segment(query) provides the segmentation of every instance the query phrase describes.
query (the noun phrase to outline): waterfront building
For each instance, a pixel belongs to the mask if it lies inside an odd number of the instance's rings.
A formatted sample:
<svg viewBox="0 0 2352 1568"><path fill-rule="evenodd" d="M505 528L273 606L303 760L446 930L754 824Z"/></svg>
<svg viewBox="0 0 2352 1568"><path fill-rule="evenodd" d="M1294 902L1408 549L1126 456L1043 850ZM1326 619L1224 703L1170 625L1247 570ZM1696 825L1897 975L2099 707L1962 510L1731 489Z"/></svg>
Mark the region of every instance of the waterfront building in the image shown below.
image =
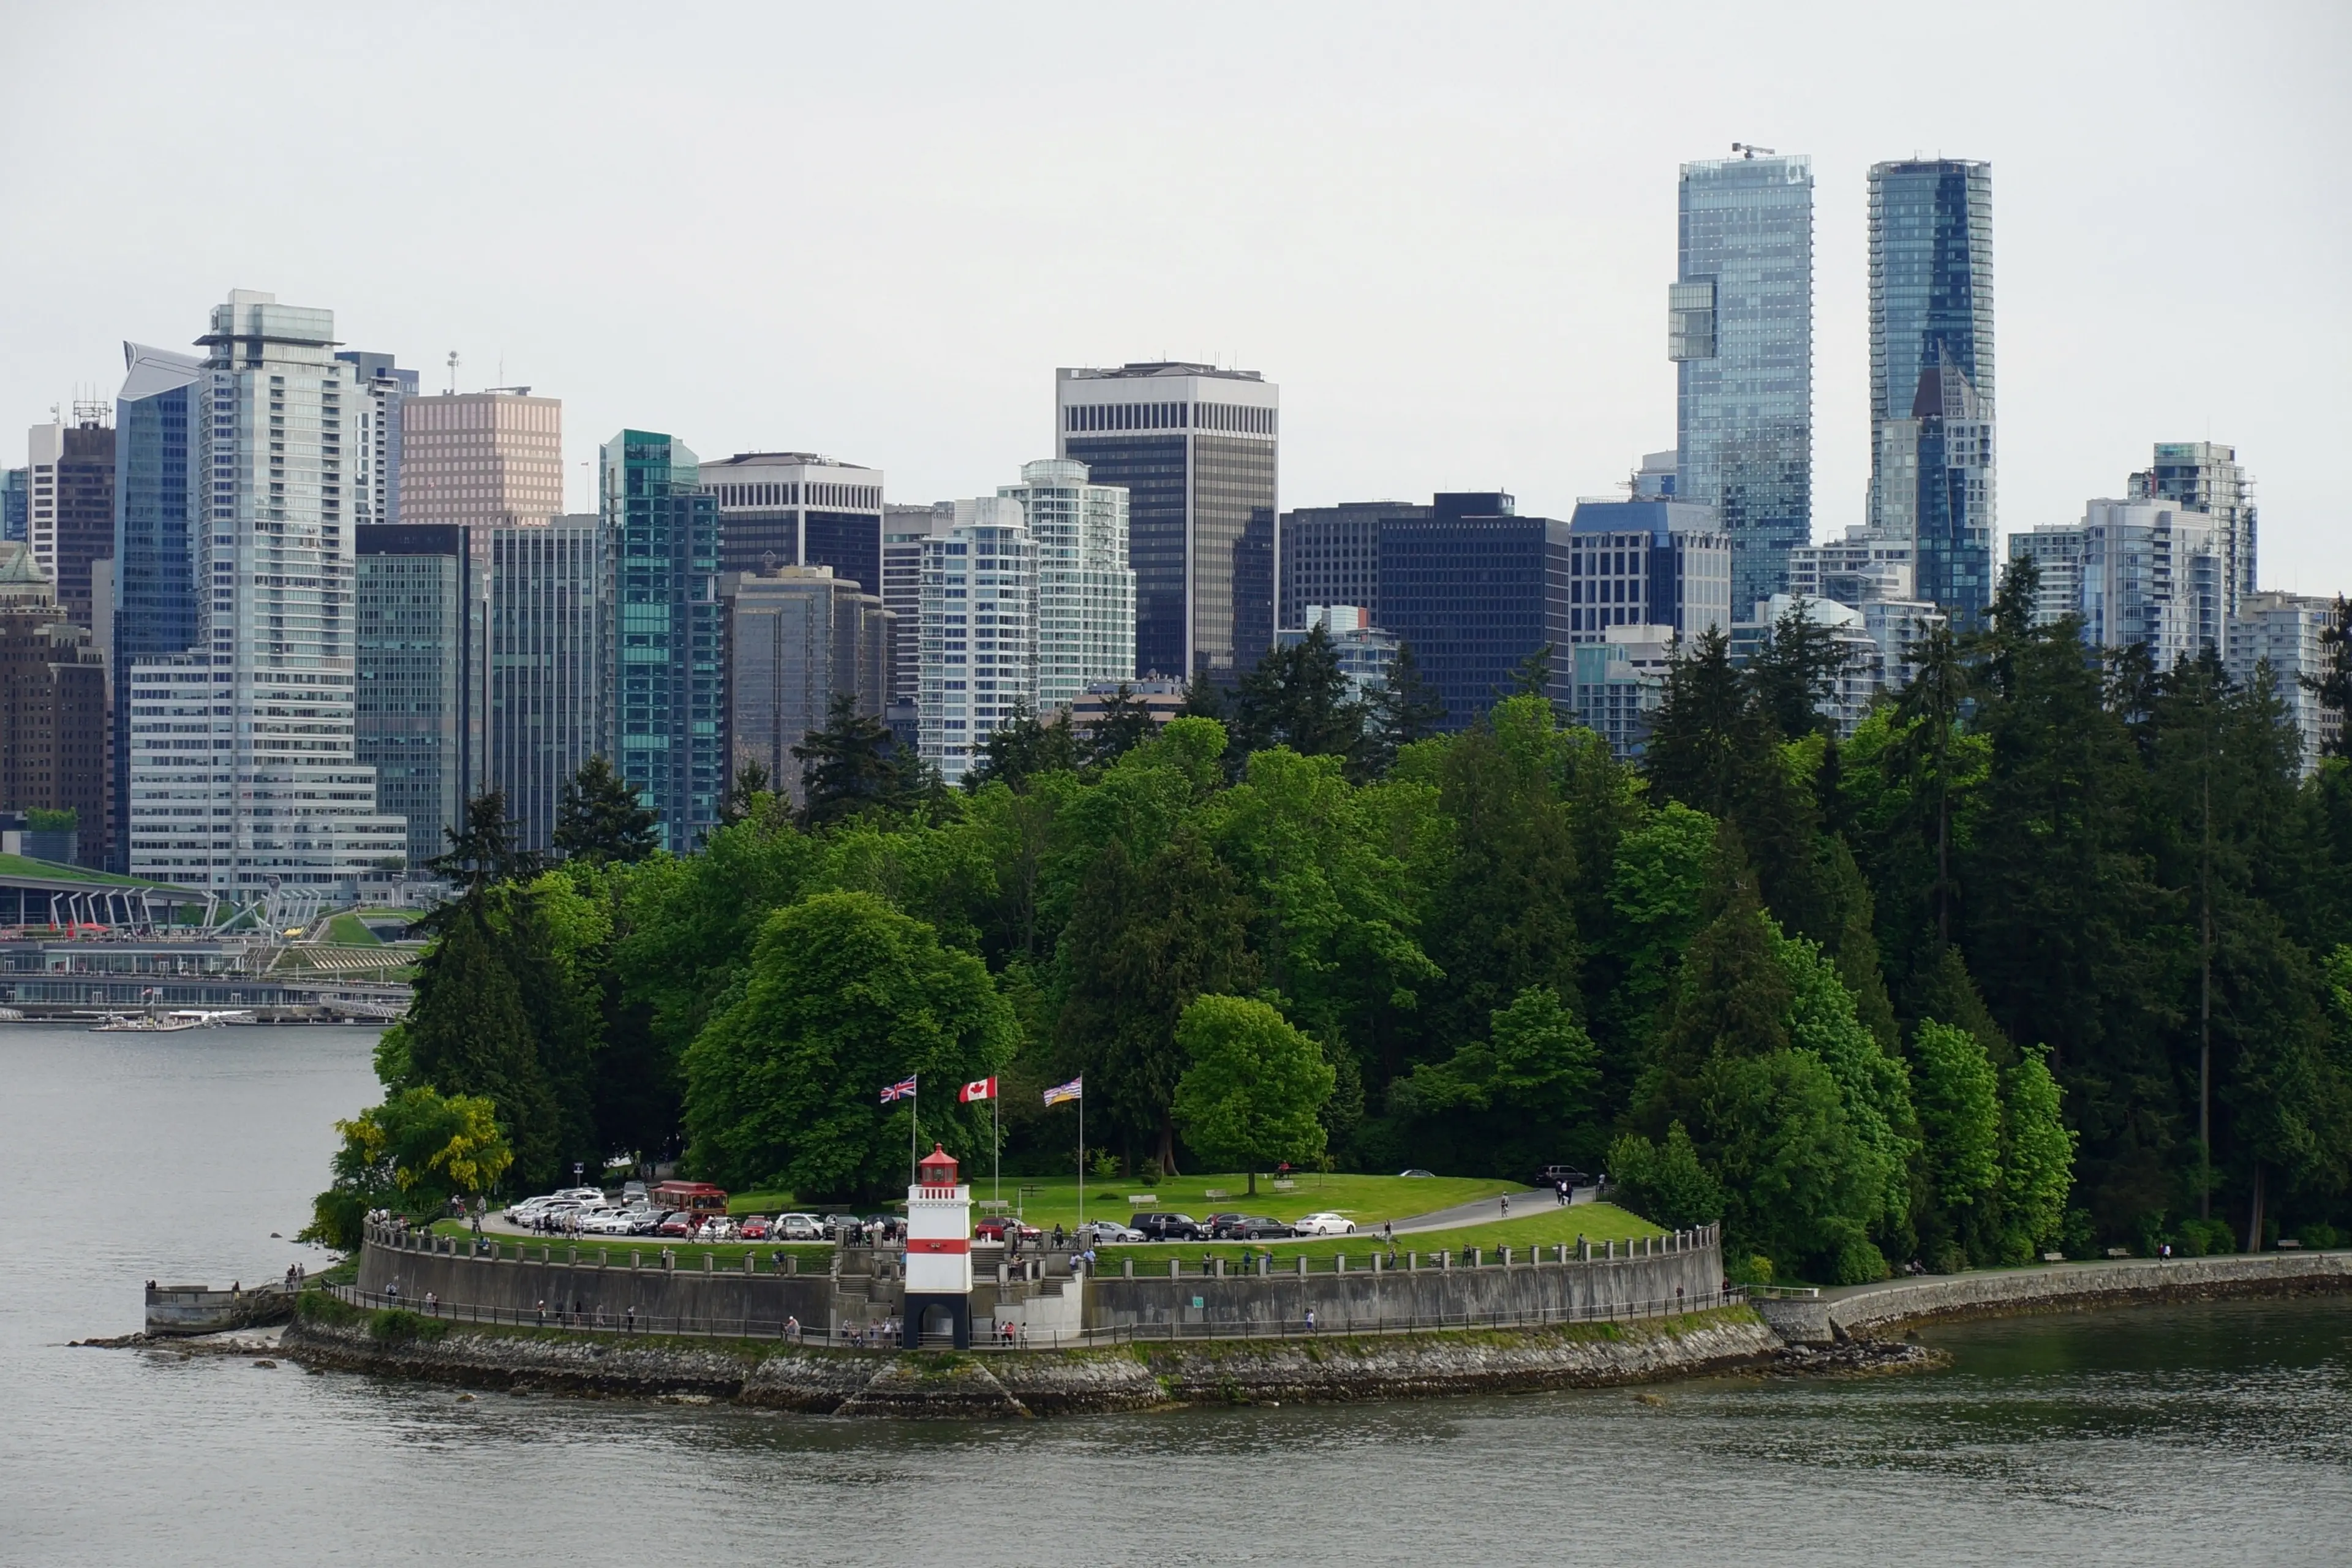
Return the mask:
<svg viewBox="0 0 2352 1568"><path fill-rule="evenodd" d="M1192 363L1150 362L1108 369L1063 368L1056 372L1056 456L1087 463L1092 483L1123 487L1130 492L1129 562L1136 579L1136 672L1183 679L1211 671L1231 678L1252 668L1274 640L1279 418L1277 388L1255 371L1231 371Z"/></svg>
<svg viewBox="0 0 2352 1568"><path fill-rule="evenodd" d="M1303 627L1308 605L1360 605L1376 622L1379 617L1380 534L1388 519L1426 520L1434 514L1428 505L1383 500L1339 503L1333 506L1295 509L1281 515L1279 532L1278 626ZM1515 510L1515 502L1506 496L1486 510L1507 516Z"/></svg>
<svg viewBox="0 0 2352 1568"><path fill-rule="evenodd" d="M2080 525L2043 526L2010 537L2011 559L2034 559L2042 568L2042 590L2036 600L2035 625L2048 626L2070 616L2080 618L2083 639L2094 649L2145 646L2159 671L2208 647L2224 652L2222 563L2212 517L2167 501L2093 500Z"/></svg>
<svg viewBox="0 0 2352 1568"><path fill-rule="evenodd" d="M486 733L488 784L501 791L519 847L544 854L551 849L562 788L589 758L605 751L608 734L613 578L608 537L600 516L559 515L546 523L496 524L487 530L488 659Z"/></svg>
<svg viewBox="0 0 2352 1568"><path fill-rule="evenodd" d="M891 700L896 617L876 595L826 566L780 566L756 574L721 573L719 584L724 613L729 782L751 762L765 769L772 791L801 802L802 762L792 754L809 732L824 728L834 699L848 697L860 715L880 719Z"/></svg>
<svg viewBox="0 0 2352 1568"><path fill-rule="evenodd" d="M102 866L106 859L109 782L107 762L109 742L103 655L86 628L72 624L27 544L0 542L0 811L71 811L77 815L71 858L89 866Z"/></svg>
<svg viewBox="0 0 2352 1568"><path fill-rule="evenodd" d="M2335 602L2327 597L2273 591L2245 594L2231 621L2226 663L2231 679L2251 687L2264 666L2270 669L2275 694L2294 718L2302 740L2302 772L2307 776L2315 771L2327 748L2339 742L2344 720L2343 710L2325 704L2306 682L2320 680L2329 670L2332 648L2323 638L2332 621Z"/></svg>
<svg viewBox="0 0 2352 1568"><path fill-rule="evenodd" d="M109 636L100 645L110 651L110 671L128 671L135 660L186 653L198 640L198 595L195 584L197 534L205 509L198 408L203 394L203 359L125 342L126 377L117 396L115 520ZM111 703L112 870L127 868L131 703Z"/></svg>
<svg viewBox="0 0 2352 1568"><path fill-rule="evenodd" d="M385 501L404 523L457 523L471 528L510 523L542 523L562 511L564 498L561 399L530 395L528 387L421 395L403 395L398 403L397 500L387 493ZM367 454L373 487L373 451ZM374 382L368 384L372 408Z"/></svg>
<svg viewBox="0 0 2352 1568"><path fill-rule="evenodd" d="M1570 698L1570 524L1561 521L1502 512L1485 516L1455 510L1448 502L1465 499L1440 495L1430 519L1392 519L1381 529L1380 617L1386 629L1412 648L1420 672L1445 706L1441 728L1460 731L1509 690L1525 660L1549 648L1549 694L1563 703Z"/></svg>
<svg viewBox="0 0 2352 1568"><path fill-rule="evenodd" d="M1650 626L1687 641L1712 628L1727 631L1732 625L1738 558L1737 541L1720 529L1713 507L1684 500L1590 498L1580 501L1572 516L1568 627L1563 645L1603 642L1610 627Z"/></svg>
<svg viewBox="0 0 2352 1568"><path fill-rule="evenodd" d="M1087 465L1068 459L1042 459L1024 465L1021 484L999 487L998 497L1021 503L1034 555L1036 669L1035 707L1040 710L1068 705L1095 681L1131 679L1135 674L1135 576L1129 565L1129 495L1123 487L1091 483Z"/></svg>
<svg viewBox="0 0 2352 1568"><path fill-rule="evenodd" d="M2162 442L2155 444L2150 468L2130 475L2127 492L2131 499L2171 501L2211 516L2223 564L2224 615L2234 617L2243 596L2259 592L2256 571L2258 516L2252 479L2236 460L2235 447L2209 442Z"/></svg>
<svg viewBox="0 0 2352 1568"><path fill-rule="evenodd" d="M616 686L609 705L606 752L618 773L657 816L662 847L681 855L697 847L714 824L725 784L718 502L701 488L699 460L684 443L667 434L629 429L617 434L601 448L601 491L608 544L614 652L607 665Z"/></svg>
<svg viewBox="0 0 2352 1568"><path fill-rule="evenodd" d="M1367 610L1360 606L1313 605L1305 607L1300 626L1277 631L1277 647L1299 647L1317 627L1323 629L1331 644L1340 669L1347 679L1350 699L1363 701L1386 685L1390 670L1402 646L1395 635L1371 625Z"/></svg>
<svg viewBox="0 0 2352 1568"><path fill-rule="evenodd" d="M237 290L213 310L194 417L200 438L197 466L208 488L195 520L199 618L191 651L135 661L117 684L130 687L130 874L253 900L278 889L349 898L407 850L404 822L378 812L373 771L355 757L354 473L342 442L358 429L364 402L352 367L334 360L332 311L281 305L268 293Z"/></svg>
<svg viewBox="0 0 2352 1568"><path fill-rule="evenodd" d="M923 542L919 616L919 753L950 786L958 784L981 755L986 737L1021 712L1037 710L1036 581L1034 547L1020 501L1008 496L958 501L955 523L946 533Z"/></svg>
<svg viewBox="0 0 2352 1568"><path fill-rule="evenodd" d="M865 592L878 595L883 589L881 560L885 476L881 470L803 452L752 452L703 464L701 483L719 503L721 571L748 574L766 571L771 566L827 566Z"/></svg>
<svg viewBox="0 0 2352 1568"><path fill-rule="evenodd" d="M1811 531L1812 177L1809 157L1762 155L1748 150L1743 156L1683 163L1678 186L1678 271L1669 292L1669 356L1677 372L1677 455L1673 492L1676 499L1714 507L1734 552L1734 603L1744 605L1786 587L1786 554L1809 542Z"/></svg>
<svg viewBox="0 0 2352 1568"><path fill-rule="evenodd" d="M1990 602L1997 510L1993 431L1996 402L1990 164L1941 158L1874 164L1868 180L1869 319L1873 473L1867 522L1873 532L1913 542L1916 594L1964 616L1979 615Z"/></svg>
<svg viewBox="0 0 2352 1568"><path fill-rule="evenodd" d="M53 585L58 605L72 623L87 628L92 625L91 564L112 555L114 544L115 436L110 405L101 401L74 404L71 419L32 426L28 434L26 540L37 566Z"/></svg>
<svg viewBox="0 0 2352 1568"><path fill-rule="evenodd" d="M467 802L485 789L488 599L486 563L478 560L467 529L456 524L374 525L358 530L355 565L358 678L355 708L355 754L375 770L378 807L406 821L407 863L412 869L446 851L450 831L462 826Z"/></svg>
<svg viewBox="0 0 2352 1568"><path fill-rule="evenodd" d="M420 395L419 375L415 370L398 367L392 354L362 351L341 351L335 358L354 366L367 401L367 422L356 445L362 475L354 501L361 526L397 524L404 521L401 507L401 464L404 444L405 402Z"/></svg>

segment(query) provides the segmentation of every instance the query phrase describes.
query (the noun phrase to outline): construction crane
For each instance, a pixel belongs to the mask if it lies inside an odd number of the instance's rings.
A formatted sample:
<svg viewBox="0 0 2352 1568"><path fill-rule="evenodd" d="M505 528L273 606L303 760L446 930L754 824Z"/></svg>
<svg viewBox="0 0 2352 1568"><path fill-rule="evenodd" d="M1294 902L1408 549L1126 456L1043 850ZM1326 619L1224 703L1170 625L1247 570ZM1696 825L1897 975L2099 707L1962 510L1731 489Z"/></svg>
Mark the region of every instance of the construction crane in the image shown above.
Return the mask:
<svg viewBox="0 0 2352 1568"><path fill-rule="evenodd" d="M1741 154L1747 159L1751 160L1759 153L1769 156L1775 155L1775 149L1735 142L1731 145L1731 150L1736 153Z"/></svg>

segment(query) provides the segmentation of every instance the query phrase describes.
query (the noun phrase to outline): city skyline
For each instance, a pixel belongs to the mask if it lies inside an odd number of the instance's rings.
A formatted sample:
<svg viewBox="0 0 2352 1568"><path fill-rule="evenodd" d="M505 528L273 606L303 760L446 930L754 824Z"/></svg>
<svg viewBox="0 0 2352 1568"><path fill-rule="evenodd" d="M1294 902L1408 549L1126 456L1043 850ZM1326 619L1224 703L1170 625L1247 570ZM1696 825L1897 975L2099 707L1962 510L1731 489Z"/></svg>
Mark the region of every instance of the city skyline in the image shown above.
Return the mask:
<svg viewBox="0 0 2352 1568"><path fill-rule="evenodd" d="M244 285L336 308L354 344L398 353L437 393L454 347L461 388L522 381L569 402L566 510L593 508L593 433L649 420L716 454L792 446L887 468L896 501L969 495L1035 445L1055 366L1182 356L1258 368L1287 395L1280 500L1286 507L1504 486L1530 511L1559 516L1673 440L1673 368L1659 356L1659 280L1673 275L1675 169L1751 138L1811 158L1815 182L1813 541L1862 521L1869 471L1864 228L1867 167L1916 153L1988 161L2000 170L2000 521L2004 532L2069 519L2158 441L2227 441L2263 484L2265 585L2319 590L2352 576L2325 444L2348 410L2311 348L2352 336L2343 301L2289 302L2341 245L2343 213L2296 195L2326 184L2351 145L2341 17L2315 10L2264 13L2231 24L2242 68L2154 128L2086 120L2077 77L2123 78L2160 60L2164 20L2073 15L2035 21L1997 15L1967 47L1979 81L1964 112L1906 91L1882 64L1931 46L1930 24L1829 13L1800 28L1717 12L1674 95L1655 95L1628 68L1664 44L1664 26L1499 13L1427 37L1374 12L1328 76L1288 69L1320 44L1304 19L1267 18L1255 58L1208 68L1181 43L1139 68L1218 107L1201 128L1171 108L1093 124L1068 103L1022 100L986 66L1055 31L1050 19L937 17L877 48L855 22L810 16L793 25L867 60L781 105L727 61L591 121L505 85L500 63L543 41L522 19L457 17L429 57L325 19L318 46L352 45L341 67L288 78L289 104L338 103L383 73L410 87L404 160L353 183L342 132L287 150L291 178L340 158L303 234L242 232L171 187L146 152L163 110L142 105L65 140L63 105L126 72L189 72L268 40L173 19L103 42L66 13L27 19L27 54L56 62L0 106L0 126L26 155L2 180L70 162L81 177L40 197L82 242L0 258L0 276L47 306L0 327L0 400L25 425L111 374L119 339L170 347L192 304ZM792 247L781 221L732 210L728 224L615 247L571 246L612 167L675 169L688 208L772 158L810 164L840 195L829 223L873 242ZM577 102L628 63L586 27L551 39L531 79L567 79ZM1013 242L1045 184L1087 189L1097 218L1045 248ZM2231 225L2165 225L2165 194L2223 179L2238 195ZM355 247L332 237L401 212L440 213L402 246ZM658 333L602 313L603 300L662 294ZM1576 59L1576 95L1499 91ZM484 133L528 149L509 168L470 157ZM1398 118L1368 110L1410 79L1413 110ZM950 247L898 242L946 225L967 236ZM739 17L748 58L779 24ZM504 250L540 259L500 272L478 258ZM136 236L184 234L173 256Z"/></svg>

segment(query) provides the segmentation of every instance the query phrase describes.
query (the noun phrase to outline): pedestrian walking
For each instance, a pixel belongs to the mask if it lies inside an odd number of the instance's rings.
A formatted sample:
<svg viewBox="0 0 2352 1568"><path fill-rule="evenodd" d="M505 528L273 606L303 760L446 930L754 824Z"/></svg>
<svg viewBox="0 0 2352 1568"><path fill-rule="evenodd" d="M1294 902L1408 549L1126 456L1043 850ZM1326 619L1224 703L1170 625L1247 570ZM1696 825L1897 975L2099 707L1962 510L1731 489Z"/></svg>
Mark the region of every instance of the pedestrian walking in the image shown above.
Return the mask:
<svg viewBox="0 0 2352 1568"><path fill-rule="evenodd" d="M1315 1332L1317 1328L1317 1315L1315 1310L1310 1307L1306 1310L1305 1316L1305 1323L1306 1331L1309 1333Z"/></svg>
<svg viewBox="0 0 2352 1568"><path fill-rule="evenodd" d="M435 1291L428 1289L425 1296L425 1306L428 1315L437 1315L437 1295Z"/></svg>
<svg viewBox="0 0 2352 1568"><path fill-rule="evenodd" d="M544 1299L538 1299L535 1304L536 1322L538 1327L546 1327L546 1304Z"/></svg>
<svg viewBox="0 0 2352 1568"><path fill-rule="evenodd" d="M625 1310L625 1333L634 1333L635 1313L634 1304L630 1304Z"/></svg>
<svg viewBox="0 0 2352 1568"><path fill-rule="evenodd" d="M1509 1201L1507 1194L1500 1198L1500 1213L1503 1217L1507 1217L1509 1210Z"/></svg>

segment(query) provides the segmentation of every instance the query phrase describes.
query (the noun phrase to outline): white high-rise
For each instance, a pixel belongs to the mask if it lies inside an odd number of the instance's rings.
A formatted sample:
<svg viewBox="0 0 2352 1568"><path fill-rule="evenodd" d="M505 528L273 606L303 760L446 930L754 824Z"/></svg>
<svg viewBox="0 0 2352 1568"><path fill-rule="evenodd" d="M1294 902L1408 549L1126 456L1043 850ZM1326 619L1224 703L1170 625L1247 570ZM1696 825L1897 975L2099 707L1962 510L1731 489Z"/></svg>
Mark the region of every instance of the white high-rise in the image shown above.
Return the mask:
<svg viewBox="0 0 2352 1568"><path fill-rule="evenodd" d="M1041 712L1075 702L1092 682L1132 679L1135 673L1135 576L1128 563L1129 491L1125 487L1088 483L1087 465L1071 459L1043 459L1024 465L1020 485L1000 487L998 496L1022 503L1035 559L1037 670L1035 701Z"/></svg>
<svg viewBox="0 0 2352 1568"><path fill-rule="evenodd" d="M355 761L355 516L371 477L362 439L368 400L354 366L334 359L331 311L279 305L271 294L237 290L213 310L195 418L203 489L191 519L198 587L198 643L183 657L139 660L131 669L129 864L131 874L246 900L278 890L352 897L362 879L406 855L405 822L378 814L373 769Z"/></svg>
<svg viewBox="0 0 2352 1568"><path fill-rule="evenodd" d="M1034 543L1020 500L1007 496L957 501L955 526L921 542L919 753L952 786L971 768L988 736L1024 707L1034 712L1037 705L1036 575Z"/></svg>

